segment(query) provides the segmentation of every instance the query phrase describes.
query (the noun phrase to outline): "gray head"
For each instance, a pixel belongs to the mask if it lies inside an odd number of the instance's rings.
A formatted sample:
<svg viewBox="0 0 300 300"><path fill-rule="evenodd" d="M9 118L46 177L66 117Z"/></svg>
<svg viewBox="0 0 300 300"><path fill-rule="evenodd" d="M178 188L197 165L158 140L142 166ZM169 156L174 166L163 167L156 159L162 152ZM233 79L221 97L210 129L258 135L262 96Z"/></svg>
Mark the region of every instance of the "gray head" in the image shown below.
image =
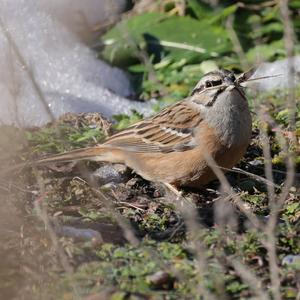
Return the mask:
<svg viewBox="0 0 300 300"><path fill-rule="evenodd" d="M225 92L229 92L233 89L237 89L244 98L244 94L240 85L233 72L226 70L217 70L208 73L204 75L194 88L191 94L192 99L195 99L195 102L200 103L206 106L212 106L216 100L218 96Z"/></svg>
<svg viewBox="0 0 300 300"><path fill-rule="evenodd" d="M189 100L200 110L201 114L212 129L213 127L218 135L219 135L222 142L228 146L244 144L248 143L251 133L251 116L249 110L248 103L244 95L239 79L239 77L237 80L233 73L227 70L218 70L205 74L203 77L198 83L194 89Z"/></svg>
<svg viewBox="0 0 300 300"><path fill-rule="evenodd" d="M236 80L234 73L228 70L217 70L205 74L197 84L193 90L191 95L202 92L213 87L223 86L224 87L231 85L235 85L234 84Z"/></svg>

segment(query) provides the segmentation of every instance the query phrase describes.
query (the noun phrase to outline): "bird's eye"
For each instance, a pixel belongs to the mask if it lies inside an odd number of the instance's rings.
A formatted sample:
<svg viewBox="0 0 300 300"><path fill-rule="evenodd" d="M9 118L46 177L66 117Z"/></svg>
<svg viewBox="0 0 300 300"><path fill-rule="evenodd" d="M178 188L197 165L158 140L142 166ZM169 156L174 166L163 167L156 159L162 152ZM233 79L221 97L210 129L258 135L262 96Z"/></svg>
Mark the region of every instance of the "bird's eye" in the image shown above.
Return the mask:
<svg viewBox="0 0 300 300"><path fill-rule="evenodd" d="M222 80L214 80L210 81L206 81L205 83L205 87L207 88L220 85L222 84Z"/></svg>
<svg viewBox="0 0 300 300"><path fill-rule="evenodd" d="M208 88L208 87L212 87L213 85L211 81L206 81L205 83L205 87Z"/></svg>

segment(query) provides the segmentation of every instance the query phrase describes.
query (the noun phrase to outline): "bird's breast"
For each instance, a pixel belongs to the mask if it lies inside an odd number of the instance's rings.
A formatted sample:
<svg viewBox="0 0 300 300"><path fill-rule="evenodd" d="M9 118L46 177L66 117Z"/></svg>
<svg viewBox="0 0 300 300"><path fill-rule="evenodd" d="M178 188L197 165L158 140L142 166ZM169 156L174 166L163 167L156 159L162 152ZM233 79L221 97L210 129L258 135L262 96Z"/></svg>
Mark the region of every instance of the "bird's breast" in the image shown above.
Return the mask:
<svg viewBox="0 0 300 300"><path fill-rule="evenodd" d="M239 91L235 88L230 91L225 91L220 95L215 104L211 107L209 112L206 113L206 119L209 125L210 126L215 129L216 133L219 137L223 144L229 147L233 146L237 146L241 145L248 144L251 136L252 123L251 118L249 107L246 99L241 95Z"/></svg>

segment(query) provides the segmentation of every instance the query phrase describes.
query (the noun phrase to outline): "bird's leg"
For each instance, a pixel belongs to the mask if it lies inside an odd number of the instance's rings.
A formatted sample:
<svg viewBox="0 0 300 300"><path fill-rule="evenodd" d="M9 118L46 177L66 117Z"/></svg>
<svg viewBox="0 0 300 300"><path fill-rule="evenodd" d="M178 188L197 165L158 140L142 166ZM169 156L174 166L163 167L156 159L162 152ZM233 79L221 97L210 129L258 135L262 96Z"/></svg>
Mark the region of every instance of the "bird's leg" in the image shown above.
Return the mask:
<svg viewBox="0 0 300 300"><path fill-rule="evenodd" d="M176 198L181 198L182 196L182 191L179 191L176 187L169 183L164 183L164 184L167 188L168 189L178 197Z"/></svg>
<svg viewBox="0 0 300 300"><path fill-rule="evenodd" d="M164 184L167 188L170 191L174 194L176 195L176 200L180 200L180 203L183 208L185 206L190 207L190 206L194 207L194 204L188 199L181 194L183 194L182 191L180 191L173 185L169 183L164 183Z"/></svg>

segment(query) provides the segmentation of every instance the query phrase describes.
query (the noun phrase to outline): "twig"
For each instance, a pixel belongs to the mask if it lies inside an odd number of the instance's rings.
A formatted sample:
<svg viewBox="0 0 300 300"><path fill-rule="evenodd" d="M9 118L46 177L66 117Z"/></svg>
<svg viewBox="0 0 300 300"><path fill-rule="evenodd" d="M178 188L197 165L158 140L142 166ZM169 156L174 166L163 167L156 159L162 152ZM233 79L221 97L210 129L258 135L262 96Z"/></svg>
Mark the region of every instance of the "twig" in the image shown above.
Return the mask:
<svg viewBox="0 0 300 300"><path fill-rule="evenodd" d="M127 202L121 201L120 201L116 204L121 205L125 205L122 207L123 206L117 207L120 209L125 207L128 208L128 207L131 208L138 210L142 212L146 211L144 210L146 209L143 209L137 206Z"/></svg>
<svg viewBox="0 0 300 300"><path fill-rule="evenodd" d="M165 184L175 197L171 197L171 203L175 205L176 209L182 214L190 236L189 238L190 244L193 249L197 264L196 265L197 271L200 277L197 288L198 290L198 294L203 296L206 300L218 300L210 291L205 285L204 274L208 271L208 266L206 256L206 249L204 243L197 238L194 234L201 231L202 227L197 221L197 211L193 205L173 187L169 184Z"/></svg>
<svg viewBox="0 0 300 300"><path fill-rule="evenodd" d="M208 165L212 170L213 171L220 182L223 189L229 196L224 199L234 199L235 203L242 212L246 215L249 220L254 226L256 229L260 230L263 226L263 225L257 217L250 211L246 208L238 195L232 190L230 185L221 169L216 163L212 156L207 153L205 155L205 159Z"/></svg>
<svg viewBox="0 0 300 300"><path fill-rule="evenodd" d="M295 178L294 153L288 150L287 146L285 150L287 158L287 176L281 194L277 197L271 199L271 207L270 217L265 230L266 234L266 240L264 243L268 253L272 293L275 300L280 300L282 299L280 291L281 284L280 279L279 267L277 262L276 245L277 240L276 235L276 227L279 213L288 195ZM288 97L289 119L291 128L295 129L295 112L296 110L294 85L295 73L293 62L294 37L292 24L290 20L288 5L288 0L280 0L279 2L282 19L284 26L284 37L288 60L288 76L289 90ZM274 191L269 190L270 197ZM268 153L264 153L267 158L268 161Z"/></svg>
<svg viewBox="0 0 300 300"><path fill-rule="evenodd" d="M22 188L19 186L11 182L6 182L6 181L1 179L0 182L0 188L2 188L4 190L10 191L11 189L11 187L15 189L24 193L28 193L34 195L38 194L37 193L36 191L33 191Z"/></svg>
<svg viewBox="0 0 300 300"><path fill-rule="evenodd" d="M238 7L244 8L250 10L261 10L266 7L276 6L277 2L276 0L272 0L270 1L266 1L262 3L258 4L246 4L242 2L239 2L237 3Z"/></svg>
<svg viewBox="0 0 300 300"><path fill-rule="evenodd" d="M234 29L233 24L233 20L234 16L232 15L230 15L227 19L226 23L226 27L233 45L234 49L238 56L241 64L244 70L246 70L250 68L248 61L241 45L238 37Z"/></svg>
<svg viewBox="0 0 300 300"><path fill-rule="evenodd" d="M279 300L281 299L280 288L280 280L279 267L277 262L276 247L276 235L275 230L280 209L277 204L277 198L275 194L274 186L267 185L268 196L270 212L270 217L266 226L264 229L265 234L265 238L262 242L267 250L269 267L269 271L271 282L271 288L274 299ZM266 132L264 124L260 124L260 137L263 150L264 158L264 167L266 176L269 181L273 181L272 166L271 155L270 142ZM265 114L264 108L261 108L259 112L260 120L264 121L266 112Z"/></svg>
<svg viewBox="0 0 300 300"><path fill-rule="evenodd" d="M104 193L94 188L92 188L93 192L98 196L107 208L109 208L119 226L121 227L124 233L124 235L128 242L135 246L139 245L139 241L136 237L134 233L133 229L131 225L119 212L115 211L113 206L111 202L104 194Z"/></svg>
<svg viewBox="0 0 300 300"><path fill-rule="evenodd" d="M20 92L20 87L21 85L17 81L15 66L13 59L13 56L11 44L9 44L9 56L8 60L9 62L9 66L10 70L9 75L11 75L10 82L12 86L9 89L12 96L14 109L15 113L15 117L16 125L21 128L21 124L19 116L19 110L17 102L18 95Z"/></svg>
<svg viewBox="0 0 300 300"><path fill-rule="evenodd" d="M263 150L264 160L264 167L266 176L268 181L270 182L274 182L272 171L272 162L271 151L270 142L267 133L265 129L265 126L261 125L260 128L260 137ZM267 185L268 194L269 200L269 202L272 206L275 200L275 193L274 186L272 185ZM261 109L260 112L260 120L263 120L263 113Z"/></svg>
<svg viewBox="0 0 300 300"><path fill-rule="evenodd" d="M86 180L80 179L82 180L88 184L91 188L93 192L101 201L105 206L111 213L120 227L121 227L124 233L124 235L128 242L135 246L139 245L139 241L136 236L135 237L134 231L131 225L119 212L115 210L113 205L111 201L107 198L103 192L99 190L95 181L90 175L84 164L80 164L79 166L80 172Z"/></svg>
<svg viewBox="0 0 300 300"><path fill-rule="evenodd" d="M272 187L280 188L280 186L269 180L261 176L257 175L253 173L248 172L239 168L235 167L231 169L226 168L222 167L218 167L220 168L227 171L235 173L243 174L253 178L257 180L258 181L265 183L267 185L274 186Z"/></svg>
<svg viewBox="0 0 300 300"><path fill-rule="evenodd" d="M34 172L39 188L41 196L34 202L34 206L36 210L37 214L44 223L46 228L48 232L52 243L59 258L61 264L64 270L68 275L71 280L71 284L74 294L75 299L80 299L79 293L77 287L75 283L72 279L73 269L68 260L65 253L62 248L60 244L59 240L51 223L48 216L46 204L44 200L46 193L45 187L44 185L43 178Z"/></svg>
<svg viewBox="0 0 300 300"><path fill-rule="evenodd" d="M251 271L243 264L235 258L230 258L228 260L238 274L243 280L244 282L248 284L254 295L257 295L259 298L259 300L270 300L270 298L267 293L263 290L261 286L261 282L253 272Z"/></svg>

